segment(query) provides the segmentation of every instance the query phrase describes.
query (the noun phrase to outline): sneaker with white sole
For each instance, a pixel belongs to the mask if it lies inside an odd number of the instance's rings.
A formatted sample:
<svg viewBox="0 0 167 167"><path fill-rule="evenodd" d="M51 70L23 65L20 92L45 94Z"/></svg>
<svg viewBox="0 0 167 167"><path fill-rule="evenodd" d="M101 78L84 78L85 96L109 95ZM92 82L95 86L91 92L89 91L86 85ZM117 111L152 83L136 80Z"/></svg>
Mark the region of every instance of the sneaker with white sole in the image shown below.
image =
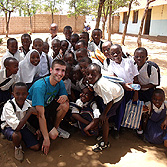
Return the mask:
<svg viewBox="0 0 167 167"><path fill-rule="evenodd" d="M21 145L20 147L16 148L18 147L15 147L15 158L20 161L23 161L24 157L24 154L22 150L22 149Z"/></svg>
<svg viewBox="0 0 167 167"><path fill-rule="evenodd" d="M58 133L59 132L58 136L64 138L69 138L70 137L70 133L64 130L59 127L57 129Z"/></svg>

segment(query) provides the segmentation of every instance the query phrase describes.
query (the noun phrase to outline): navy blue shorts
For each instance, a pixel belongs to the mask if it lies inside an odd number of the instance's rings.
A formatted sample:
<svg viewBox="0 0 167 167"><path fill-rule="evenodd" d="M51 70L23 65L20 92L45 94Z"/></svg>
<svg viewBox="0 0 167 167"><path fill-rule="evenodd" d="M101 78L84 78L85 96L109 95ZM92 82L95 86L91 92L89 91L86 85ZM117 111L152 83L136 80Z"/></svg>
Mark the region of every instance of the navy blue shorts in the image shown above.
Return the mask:
<svg viewBox="0 0 167 167"><path fill-rule="evenodd" d="M24 128L20 130L21 136L22 134L22 139L27 147L29 148L30 147L38 144L39 142L34 134L31 132L25 127ZM10 127L6 127L6 128L2 130L2 132L6 138L10 141L12 141L12 136L15 131Z"/></svg>

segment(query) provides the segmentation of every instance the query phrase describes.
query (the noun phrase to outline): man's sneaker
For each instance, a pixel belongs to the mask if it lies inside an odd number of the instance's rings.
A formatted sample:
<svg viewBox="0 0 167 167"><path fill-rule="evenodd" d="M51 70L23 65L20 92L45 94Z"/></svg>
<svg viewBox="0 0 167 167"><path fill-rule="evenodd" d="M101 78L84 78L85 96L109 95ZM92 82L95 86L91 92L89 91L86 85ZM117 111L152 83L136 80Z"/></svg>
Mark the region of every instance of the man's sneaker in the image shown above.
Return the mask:
<svg viewBox="0 0 167 167"><path fill-rule="evenodd" d="M15 158L20 161L23 161L24 157L23 150L22 152L22 147L20 146L19 148L15 147Z"/></svg>
<svg viewBox="0 0 167 167"><path fill-rule="evenodd" d="M58 133L59 132L58 136L64 138L69 138L70 137L70 133L64 130L59 127L57 129Z"/></svg>

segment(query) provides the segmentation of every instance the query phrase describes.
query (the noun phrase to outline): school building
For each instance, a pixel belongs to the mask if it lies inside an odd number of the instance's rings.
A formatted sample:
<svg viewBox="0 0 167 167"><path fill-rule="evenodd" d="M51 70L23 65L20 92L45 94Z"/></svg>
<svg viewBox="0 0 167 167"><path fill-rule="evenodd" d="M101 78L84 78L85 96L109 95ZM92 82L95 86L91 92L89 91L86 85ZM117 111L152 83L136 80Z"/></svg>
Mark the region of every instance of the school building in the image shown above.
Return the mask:
<svg viewBox="0 0 167 167"><path fill-rule="evenodd" d="M151 3L150 2L148 13L146 17L145 22L143 28L143 35L158 36L167 36L167 0L157 0ZM138 0L138 5L133 3L132 6L130 14L130 16L127 29L127 33L130 34L138 34L141 23L141 20L143 16L147 1L148 0ZM122 8L118 8L120 9L116 11L118 12L120 16L119 27L119 32L122 33L124 29L125 23L126 18L128 13L128 7L124 7Z"/></svg>

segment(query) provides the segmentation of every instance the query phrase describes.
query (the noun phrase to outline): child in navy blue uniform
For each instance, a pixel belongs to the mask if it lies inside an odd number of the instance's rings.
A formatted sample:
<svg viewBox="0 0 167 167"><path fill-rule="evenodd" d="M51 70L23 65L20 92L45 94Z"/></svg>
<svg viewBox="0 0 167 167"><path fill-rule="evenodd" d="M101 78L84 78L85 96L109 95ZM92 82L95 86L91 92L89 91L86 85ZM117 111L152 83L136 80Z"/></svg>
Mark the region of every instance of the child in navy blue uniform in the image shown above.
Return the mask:
<svg viewBox="0 0 167 167"><path fill-rule="evenodd" d="M82 89L82 93L80 95L80 99L78 99L72 109L72 117L76 119L78 122L80 128L83 133L89 136L96 135L98 134L98 124L99 120L100 112L95 101L94 100L94 92L90 91L88 87L84 87L86 88Z"/></svg>
<svg viewBox="0 0 167 167"><path fill-rule="evenodd" d="M152 100L149 102L145 103L148 108L149 112L149 116L145 133L145 138L151 143L157 144L161 144L164 143L164 146L167 147L167 102L163 100L165 100L165 95L164 90L156 88L153 93Z"/></svg>
<svg viewBox="0 0 167 167"><path fill-rule="evenodd" d="M27 128L26 123L29 117L33 114L37 115L37 112L35 108L31 106L30 101L29 103L26 99L28 94L27 87L24 83L20 82L17 82L13 87L13 94L14 98L10 101L9 101L4 105L3 110L1 117L1 120L4 122L1 124L2 132L7 139L11 141L13 141L13 143L15 147L15 158L20 161L24 160L23 159L23 154L21 144L22 139L25 142L26 146L33 150L39 150L40 146L36 136Z"/></svg>

